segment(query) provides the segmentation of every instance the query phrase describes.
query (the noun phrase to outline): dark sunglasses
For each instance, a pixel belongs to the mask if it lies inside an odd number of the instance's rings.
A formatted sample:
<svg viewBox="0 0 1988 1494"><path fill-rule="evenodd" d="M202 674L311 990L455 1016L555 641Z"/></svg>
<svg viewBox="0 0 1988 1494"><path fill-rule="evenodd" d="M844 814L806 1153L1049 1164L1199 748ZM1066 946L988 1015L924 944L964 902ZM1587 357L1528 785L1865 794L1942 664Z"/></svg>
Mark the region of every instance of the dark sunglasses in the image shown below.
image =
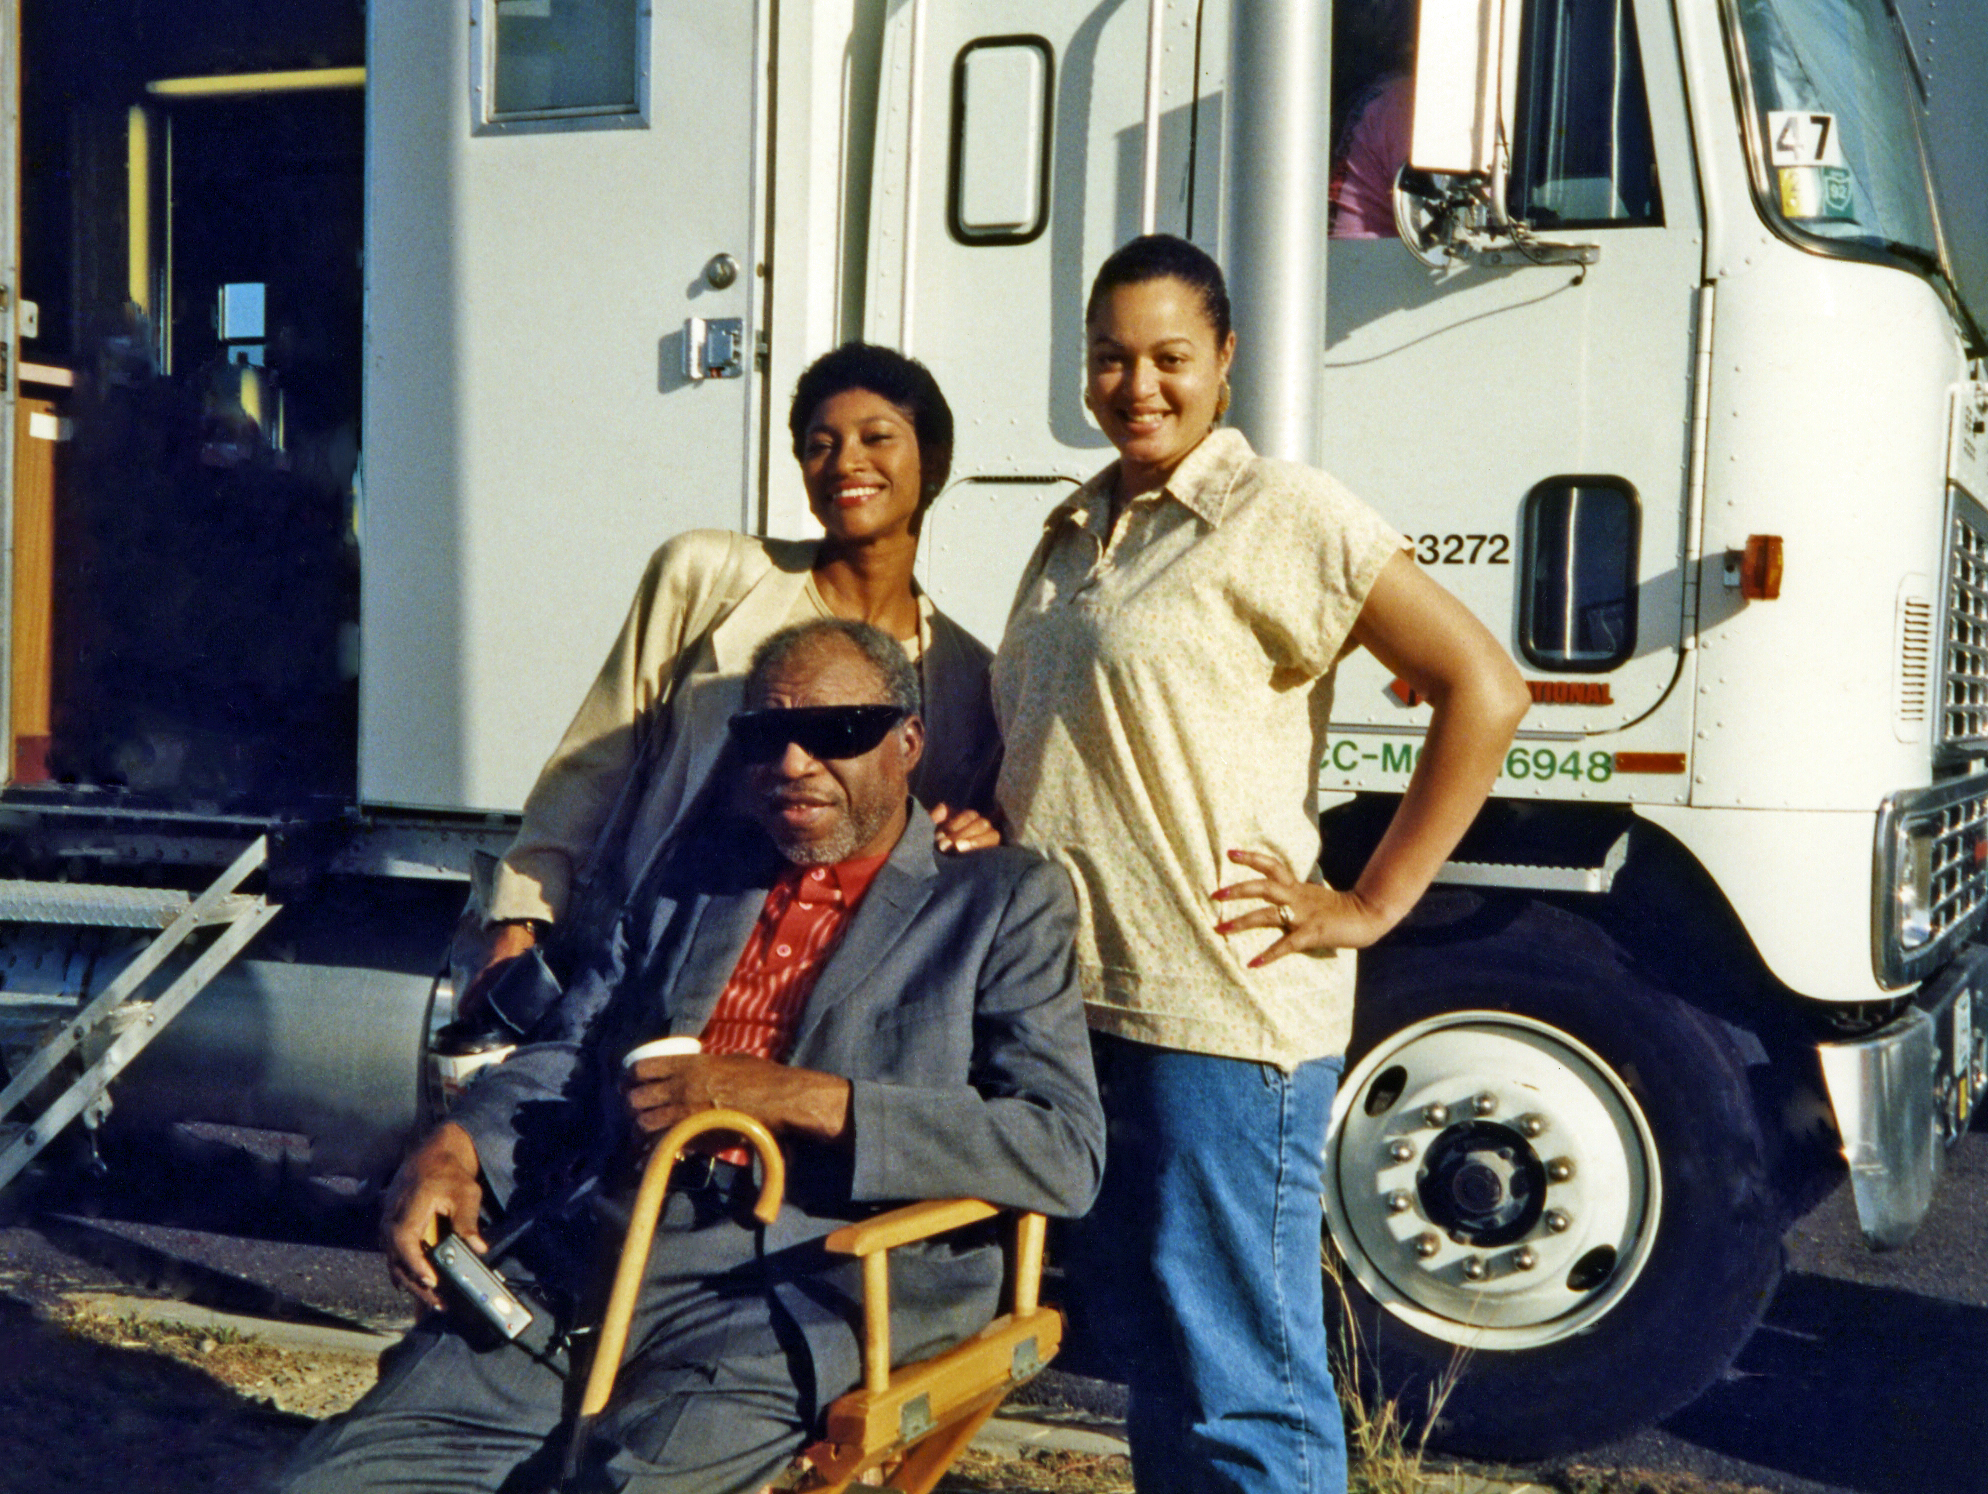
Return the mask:
<svg viewBox="0 0 1988 1494"><path fill-rule="evenodd" d="M729 720L730 737L745 763L760 766L778 761L789 743L797 744L811 757L821 761L859 757L873 750L910 713L888 703L747 711L735 714Z"/></svg>

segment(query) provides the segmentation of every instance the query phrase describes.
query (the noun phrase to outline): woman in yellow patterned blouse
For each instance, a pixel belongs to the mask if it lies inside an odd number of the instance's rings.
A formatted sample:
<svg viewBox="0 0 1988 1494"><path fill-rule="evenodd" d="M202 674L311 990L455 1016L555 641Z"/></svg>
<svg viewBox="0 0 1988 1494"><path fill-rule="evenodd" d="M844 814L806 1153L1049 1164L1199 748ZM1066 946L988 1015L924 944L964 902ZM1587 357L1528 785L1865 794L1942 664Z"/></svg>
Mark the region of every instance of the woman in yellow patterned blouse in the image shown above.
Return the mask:
<svg viewBox="0 0 1988 1494"><path fill-rule="evenodd" d="M1218 1490L1335 1494L1345 1488L1343 1433L1326 1359L1319 1249L1322 1141L1351 1023L1354 951L1383 936L1417 901L1482 804L1529 697L1508 655L1469 611L1418 570L1399 535L1323 471L1257 457L1239 432L1219 428L1235 346L1221 270L1191 243L1158 234L1131 241L1101 266L1087 307L1088 405L1120 457L1053 513L1024 578L994 669L995 704L1006 748L997 797L1013 838L1063 862L1076 882L1083 916L1077 956L1111 1128L1104 1193L1065 1248L1076 1312L1128 1378L1135 1480L1141 1492ZM1391 826L1351 891L1320 881L1316 782L1338 657L1364 645L1435 707L1424 752Z"/></svg>

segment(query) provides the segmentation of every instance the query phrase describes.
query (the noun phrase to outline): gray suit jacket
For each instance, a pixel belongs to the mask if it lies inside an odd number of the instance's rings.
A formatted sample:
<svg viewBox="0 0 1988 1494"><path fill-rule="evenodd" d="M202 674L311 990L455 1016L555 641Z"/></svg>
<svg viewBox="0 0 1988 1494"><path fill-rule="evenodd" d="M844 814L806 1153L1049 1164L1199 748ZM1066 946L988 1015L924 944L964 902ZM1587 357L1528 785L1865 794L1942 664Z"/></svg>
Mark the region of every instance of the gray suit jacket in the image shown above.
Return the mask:
<svg viewBox="0 0 1988 1494"><path fill-rule="evenodd" d="M1104 1131L1073 964L1074 895L1062 870L1018 847L938 856L928 818L913 805L908 826L816 983L788 1062L852 1080L853 1146L789 1145L789 1202L774 1225L659 1235L654 1270L722 1276L749 1267L771 1282L806 1334L824 1397L860 1378L859 1276L853 1264L822 1252L818 1239L841 1224L901 1201L966 1194L1064 1216L1087 1209L1101 1176ZM757 828L729 820L684 843L637 887L607 948L553 1009L533 1042L478 1080L452 1117L470 1133L493 1201L522 1206L550 1177L583 1158L602 1165L630 1151L625 1106L617 1090L619 1056L640 1041L667 1033L701 1033L784 862ZM893 1341L901 1360L967 1336L995 1312L1002 1262L991 1241L939 1241L893 1253Z"/></svg>

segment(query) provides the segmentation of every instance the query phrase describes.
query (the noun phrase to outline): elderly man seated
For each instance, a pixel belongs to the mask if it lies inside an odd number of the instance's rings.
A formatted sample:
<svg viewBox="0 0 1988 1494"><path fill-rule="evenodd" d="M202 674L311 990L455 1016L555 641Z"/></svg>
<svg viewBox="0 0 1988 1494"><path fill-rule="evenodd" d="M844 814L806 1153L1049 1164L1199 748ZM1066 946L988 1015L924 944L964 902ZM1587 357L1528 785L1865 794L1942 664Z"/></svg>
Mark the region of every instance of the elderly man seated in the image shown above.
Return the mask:
<svg viewBox="0 0 1988 1494"><path fill-rule="evenodd" d="M495 1207L491 1238L533 1221L495 1261L561 1332L532 1346L466 1331L460 1314L429 1313L383 1360L380 1384L351 1411L308 1438L285 1487L291 1491L534 1489L556 1482L588 1339L571 1331L598 1310L644 1144L687 1114L719 1104L753 1114L784 1140L789 1203L771 1227L751 1218L755 1185L743 1153L677 1168L634 1319L626 1367L567 1488L713 1493L761 1488L805 1445L827 1403L861 1380L860 1270L819 1243L832 1229L890 1203L963 1194L1067 1216L1086 1209L1100 1179L1103 1130L1072 959L1073 896L1063 872L1015 847L939 856L927 816L908 812L907 775L923 748L916 675L897 641L866 624L821 620L770 637L754 657L730 745L743 819L713 814L642 877L610 943L524 1048L478 1080L452 1117L410 1155L391 1187L383 1231L395 1277L433 1307L439 1283L420 1242L442 1220L478 1248L485 1199ZM968 1337L997 1311L1001 1257L992 1241L952 1237L892 1254L892 1340L904 1360ZM702 1036L699 1055L641 1059L622 1077L623 1055L665 1033Z"/></svg>

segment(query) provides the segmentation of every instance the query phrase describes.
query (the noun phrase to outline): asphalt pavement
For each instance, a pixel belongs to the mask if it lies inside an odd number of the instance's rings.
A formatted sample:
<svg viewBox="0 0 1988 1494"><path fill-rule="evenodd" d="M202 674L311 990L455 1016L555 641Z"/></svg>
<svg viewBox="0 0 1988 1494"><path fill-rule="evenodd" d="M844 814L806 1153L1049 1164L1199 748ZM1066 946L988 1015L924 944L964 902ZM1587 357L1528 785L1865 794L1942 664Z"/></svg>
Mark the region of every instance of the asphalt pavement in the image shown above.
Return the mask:
<svg viewBox="0 0 1988 1494"><path fill-rule="evenodd" d="M1988 1146L1980 1121L1947 1155L1947 1170L1917 1238L1901 1250L1876 1254L1863 1245L1847 1183L1788 1236L1786 1273L1761 1326L1724 1381L1662 1425L1612 1445L1543 1465L1685 1473L1791 1494L1980 1494L1988 1485Z"/></svg>

